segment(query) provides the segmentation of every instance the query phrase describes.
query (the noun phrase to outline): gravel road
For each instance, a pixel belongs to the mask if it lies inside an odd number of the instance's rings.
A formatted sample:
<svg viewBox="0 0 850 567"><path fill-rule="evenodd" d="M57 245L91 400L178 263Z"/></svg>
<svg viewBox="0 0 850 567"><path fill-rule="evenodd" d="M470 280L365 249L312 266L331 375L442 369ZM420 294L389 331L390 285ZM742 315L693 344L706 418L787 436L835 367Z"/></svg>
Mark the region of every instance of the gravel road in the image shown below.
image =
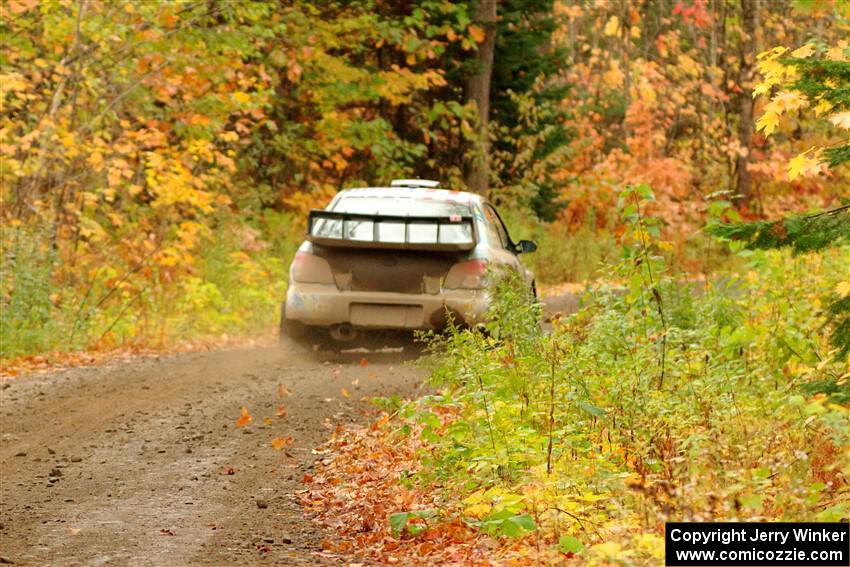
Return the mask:
<svg viewBox="0 0 850 567"><path fill-rule="evenodd" d="M138 359L98 368L82 368L0 382L0 563L23 565L213 565L338 563L337 559L322 555L321 542L323 538L298 505L297 493L317 456L312 451L323 443L338 425L365 420L375 411L364 399L378 395L415 395L424 373L409 363L416 353L299 354L280 348L257 348ZM243 405L254 417L248 426L235 427ZM295 442L279 451L272 448L271 439L292 437ZM285 418L276 416L280 403L286 407ZM281 400L280 384L290 392Z"/></svg>
<svg viewBox="0 0 850 567"><path fill-rule="evenodd" d="M79 368L0 382L0 564L29 565L165 565L340 564L343 559L322 553L321 540L334 535L320 533L298 504L298 492L317 457L315 450L341 425L366 421L377 412L367 400L377 395L412 397L420 393L425 373L413 364L421 351L409 344L400 352L338 353L302 353L293 348L276 347L218 351L133 359L95 368ZM545 318L576 311L579 299L571 293L560 293L544 299ZM235 427L244 406L254 419L242 428ZM292 437L294 442L280 450L272 448L272 439ZM287 409L284 418L276 415L281 404ZM281 398L281 385L290 393Z"/></svg>

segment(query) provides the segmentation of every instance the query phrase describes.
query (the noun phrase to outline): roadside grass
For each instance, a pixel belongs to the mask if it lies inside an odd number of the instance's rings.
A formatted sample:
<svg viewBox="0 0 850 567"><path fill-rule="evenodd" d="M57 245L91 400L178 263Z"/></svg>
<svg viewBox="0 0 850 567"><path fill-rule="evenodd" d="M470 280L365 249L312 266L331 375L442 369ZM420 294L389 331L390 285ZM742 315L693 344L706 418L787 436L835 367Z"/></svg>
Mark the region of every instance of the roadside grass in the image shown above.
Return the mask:
<svg viewBox="0 0 850 567"><path fill-rule="evenodd" d="M529 239L538 243L538 252L522 256L523 261L533 272L540 287L569 283L584 283L612 276L607 268L617 262L621 253L620 243L622 239L621 222L612 220L606 228L587 224L573 228L562 222L545 223L519 215L509 209L504 215L514 240ZM725 270L740 269L743 264L737 256L701 231L677 234L656 252L665 257L671 272L690 278Z"/></svg>
<svg viewBox="0 0 850 567"><path fill-rule="evenodd" d="M556 322L551 336L540 331L533 308L523 311L515 289L509 289L498 310L512 314L484 332L456 332L442 339L433 379L445 387L439 396L406 406L401 414L424 427L417 434L429 444L418 481L459 495L454 502L461 517L490 534L508 536L536 532L551 546L569 554L581 546L588 561L625 561L653 565L662 559L664 521L756 520L819 521L845 519L850 512L850 423L846 362L831 359L819 303L837 285L850 261L850 249L846 248L799 259L775 252L751 256L751 268L742 278L730 278L697 294L671 280L656 286L666 311L664 326L650 290L634 289L619 295L603 288L588 292L590 305L575 316ZM451 419L434 420L438 407L456 408Z"/></svg>
<svg viewBox="0 0 850 567"><path fill-rule="evenodd" d="M132 348L166 349L187 341L214 340L267 333L276 324L287 281L286 269L299 241L290 219L279 219L270 214L259 230L240 222L222 222L200 237L192 251L174 258L155 253L129 257L118 243L75 258L66 243L54 248L49 233L20 225L3 232L0 274L0 361L47 354Z"/></svg>
<svg viewBox="0 0 850 567"><path fill-rule="evenodd" d="M523 258L534 273L538 283L542 285L570 282L585 282L598 278L607 262L616 255L616 243L613 235L606 230L595 230L589 227L582 227L575 231L571 231L564 225L555 223L546 225L538 224L529 230L520 232L528 235L522 237L534 240L538 245L539 252L527 256Z"/></svg>
<svg viewBox="0 0 850 567"><path fill-rule="evenodd" d="M850 367L829 344L824 304L833 298L850 265L850 246L797 256L778 251L742 253L740 273L718 272L702 283L672 277L651 222L633 210L620 261L609 267L608 278L626 283L623 290L598 285L587 290L582 311L555 321L551 333L541 329L539 309L516 281L502 284L487 329L459 330L432 337L431 380L440 393L407 403L384 402L391 415L369 429L337 436L333 463L318 468L314 499L327 497L342 507L349 488L371 504L357 512L373 527L367 535L342 529L339 546L357 540L371 559L385 560L387 556L463 561L486 557L485 562L551 563L573 556L588 564L656 565L663 561L665 521L835 521L850 516ZM387 452L386 466L368 456ZM366 454L351 447L369 446Z"/></svg>

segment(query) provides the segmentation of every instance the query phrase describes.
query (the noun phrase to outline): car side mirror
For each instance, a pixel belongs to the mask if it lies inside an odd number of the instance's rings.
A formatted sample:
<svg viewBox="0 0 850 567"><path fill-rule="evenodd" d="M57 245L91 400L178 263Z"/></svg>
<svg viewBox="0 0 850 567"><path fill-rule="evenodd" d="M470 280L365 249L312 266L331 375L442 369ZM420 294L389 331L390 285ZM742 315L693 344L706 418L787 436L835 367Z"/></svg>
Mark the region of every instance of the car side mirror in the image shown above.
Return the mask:
<svg viewBox="0 0 850 567"><path fill-rule="evenodd" d="M536 243L532 241L528 240L521 240L516 244L516 249L517 253L525 254L535 252L538 248Z"/></svg>

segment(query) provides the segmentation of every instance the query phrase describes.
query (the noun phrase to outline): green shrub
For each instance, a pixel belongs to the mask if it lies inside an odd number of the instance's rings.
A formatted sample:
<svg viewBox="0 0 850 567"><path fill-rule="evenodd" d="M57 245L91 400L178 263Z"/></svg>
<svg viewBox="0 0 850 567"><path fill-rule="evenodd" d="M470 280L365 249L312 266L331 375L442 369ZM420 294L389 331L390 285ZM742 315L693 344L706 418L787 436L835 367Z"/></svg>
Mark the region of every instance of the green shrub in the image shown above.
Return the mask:
<svg viewBox="0 0 850 567"><path fill-rule="evenodd" d="M290 216L269 214L259 230L238 222L220 222L212 233L198 243L198 250L188 268L167 274L158 266L145 263L130 264L105 249L102 257L81 259L80 263L98 261L86 269L73 270L59 263L50 245L50 235L19 226L4 234L0 278L0 357L7 358L45 353L127 345L164 346L184 340L223 335L244 335L264 332L276 324L287 281L286 270L300 238L299 230L290 226Z"/></svg>
<svg viewBox="0 0 850 567"><path fill-rule="evenodd" d="M12 234L7 235L10 244L2 250L2 264L0 268L0 351L0 357L7 357L44 351L54 347L63 337L63 327L57 319L51 295L53 291L51 277L55 256L51 249L48 236L42 232L14 228Z"/></svg>
<svg viewBox="0 0 850 567"><path fill-rule="evenodd" d="M833 520L850 514L850 413L833 377L848 373L827 340L820 296L837 285L850 263L850 246L799 257L775 250L747 255L744 274L722 273L700 284L671 278L655 237L654 221L639 214L652 192L635 188L622 203L628 226L621 261L610 269L612 278L627 282L626 291L599 286L588 291L583 311L555 323L551 333L540 328L532 306L521 308L522 287L502 285L493 313L501 318L486 329L454 330L434 341L433 381L444 388L439 395L405 407L400 413L433 433L422 437L432 445L417 481L439 485L473 526L530 512L546 540L556 547L561 533L585 542L590 560L614 559L656 565L662 549L664 520ZM443 425L432 423L434 414L453 416Z"/></svg>

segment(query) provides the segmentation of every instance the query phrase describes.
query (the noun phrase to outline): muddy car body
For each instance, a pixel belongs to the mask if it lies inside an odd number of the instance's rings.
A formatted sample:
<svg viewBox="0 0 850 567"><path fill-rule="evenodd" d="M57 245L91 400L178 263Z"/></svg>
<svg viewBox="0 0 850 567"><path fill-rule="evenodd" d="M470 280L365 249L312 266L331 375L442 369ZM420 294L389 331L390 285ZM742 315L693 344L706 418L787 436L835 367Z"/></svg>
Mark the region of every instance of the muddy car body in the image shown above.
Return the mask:
<svg viewBox="0 0 850 567"><path fill-rule="evenodd" d="M536 245L529 241L513 242L496 209L480 195L437 188L435 182L420 180L397 180L389 187L350 189L339 192L324 210L311 210L306 240L300 245L290 268L290 279L281 319L281 334L304 338L326 330L334 340L345 341L353 340L365 331L443 329L451 317L460 325L473 325L484 321L491 299L494 275L505 270L517 271L533 290L533 275L519 260L519 253L535 251Z"/></svg>

